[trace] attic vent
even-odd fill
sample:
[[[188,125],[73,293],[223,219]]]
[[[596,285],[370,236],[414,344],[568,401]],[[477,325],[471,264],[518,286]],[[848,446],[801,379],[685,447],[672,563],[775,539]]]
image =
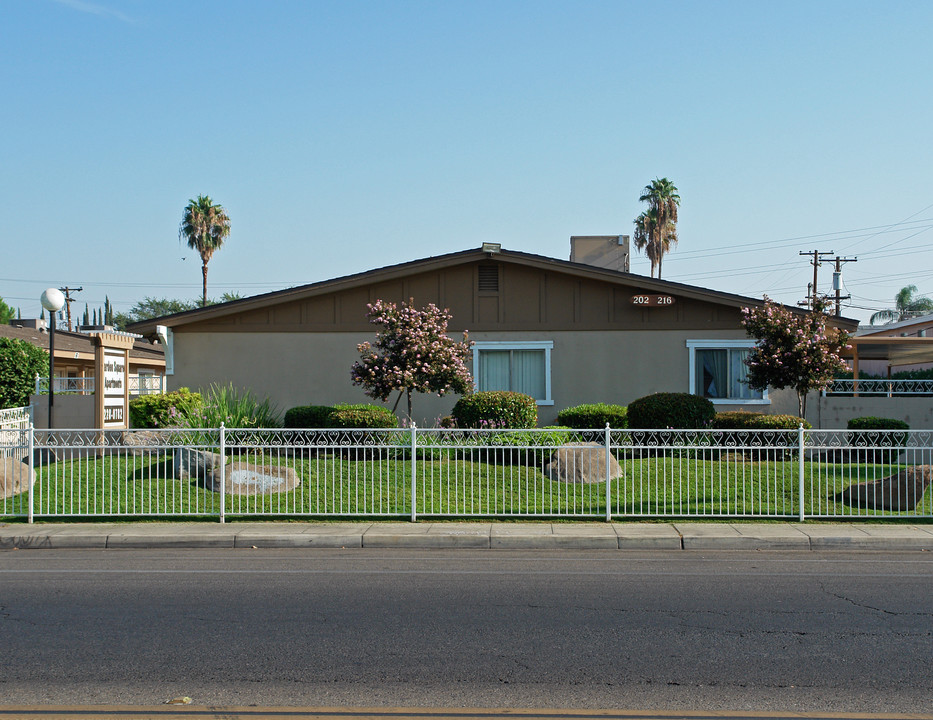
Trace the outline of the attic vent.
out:
[[[487,265],[479,265],[478,270],[478,289],[482,292],[497,292],[499,289],[499,281],[498,266],[493,264]]]

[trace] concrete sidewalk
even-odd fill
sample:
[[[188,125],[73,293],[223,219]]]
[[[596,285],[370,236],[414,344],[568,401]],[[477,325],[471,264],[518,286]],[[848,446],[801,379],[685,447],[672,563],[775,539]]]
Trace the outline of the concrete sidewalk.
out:
[[[413,548],[538,549],[699,550],[872,550],[933,551],[933,524],[918,525],[808,522],[804,523],[707,523],[685,522],[658,523],[596,522],[562,523],[539,522],[505,523],[481,522],[424,522],[348,522],[124,523],[70,523],[0,524],[0,549],[121,548]]]

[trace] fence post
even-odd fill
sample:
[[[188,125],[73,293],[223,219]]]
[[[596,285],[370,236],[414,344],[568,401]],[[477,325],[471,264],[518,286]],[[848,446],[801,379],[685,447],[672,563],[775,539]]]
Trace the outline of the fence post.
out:
[[[226,448],[226,433],[225,424],[222,422],[220,426],[220,517],[220,523],[225,523],[225,506],[226,490],[225,486],[226,482],[225,472],[226,458],[225,452]]]
[[[801,422],[798,429],[798,453],[799,475],[799,521],[803,522],[805,518],[804,505],[805,482],[804,477],[804,424]]]
[[[417,434],[417,424],[413,421],[411,425],[411,522],[416,522],[417,515],[416,512],[416,494],[417,458],[416,456],[417,442],[416,438]]]
[[[28,442],[28,475],[29,479],[28,500],[28,523],[34,523],[34,485],[35,481],[34,470],[35,445],[34,432],[34,427],[31,420],[27,430]]]
[[[610,454],[611,435],[609,422],[607,422],[605,429],[605,450],[606,454],[605,467],[605,473],[606,491],[605,495],[606,505],[606,522],[611,522],[612,517],[611,504],[611,486],[610,469],[611,465]]]

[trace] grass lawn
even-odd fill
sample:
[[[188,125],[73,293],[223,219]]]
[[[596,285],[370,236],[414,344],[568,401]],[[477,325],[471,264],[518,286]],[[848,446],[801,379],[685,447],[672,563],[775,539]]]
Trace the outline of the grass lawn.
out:
[[[791,458],[749,462],[740,457],[674,456],[619,456],[624,476],[610,482],[610,506],[613,516],[688,517],[798,517],[799,464]],[[491,462],[477,451],[459,452],[449,450],[428,452],[415,463],[414,488],[418,516],[553,516],[605,518],[607,497],[605,483],[571,484],[548,479],[544,471],[545,456],[533,451],[517,456],[518,464]],[[250,456],[250,462],[293,467],[302,481],[293,491],[263,495],[226,495],[225,512],[229,515],[256,515],[406,517],[411,515],[412,465],[409,455],[389,449],[368,450],[368,458],[353,449],[339,453],[292,449]],[[153,454],[78,457],[36,468],[35,517],[72,516],[216,516],[221,511],[221,494],[205,490],[198,482],[173,480],[170,459]],[[830,497],[852,483],[877,479],[897,471],[897,466],[874,464],[836,464],[811,462],[804,463],[804,508],[806,516],[906,515],[902,513],[851,508],[836,502]],[[0,501],[0,517],[26,514],[26,493]],[[933,515],[930,496],[911,515]]]

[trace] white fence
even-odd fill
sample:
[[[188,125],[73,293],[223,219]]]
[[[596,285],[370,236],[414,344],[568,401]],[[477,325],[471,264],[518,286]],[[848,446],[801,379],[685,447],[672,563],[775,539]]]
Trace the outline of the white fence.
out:
[[[854,379],[834,379],[826,389],[822,391],[822,395],[869,396],[884,396],[889,397],[905,395],[922,396],[933,396],[933,380]]]
[[[604,520],[645,517],[713,517],[826,518],[933,517],[933,491],[927,491],[933,471],[933,434],[929,431],[775,431],[497,430],[475,431],[411,428],[387,430],[220,430],[90,431],[17,430],[3,449],[19,452],[34,480],[0,501],[0,515],[46,518],[140,516],[276,517],[294,516],[335,517],[561,517]]]
[[[55,394],[94,394],[96,385],[94,376],[72,378],[55,376],[53,386]],[[130,395],[162,394],[165,390],[164,377],[159,375],[129,375],[128,380],[128,390]],[[48,394],[48,378],[44,378],[37,375],[35,382],[35,395]]]

